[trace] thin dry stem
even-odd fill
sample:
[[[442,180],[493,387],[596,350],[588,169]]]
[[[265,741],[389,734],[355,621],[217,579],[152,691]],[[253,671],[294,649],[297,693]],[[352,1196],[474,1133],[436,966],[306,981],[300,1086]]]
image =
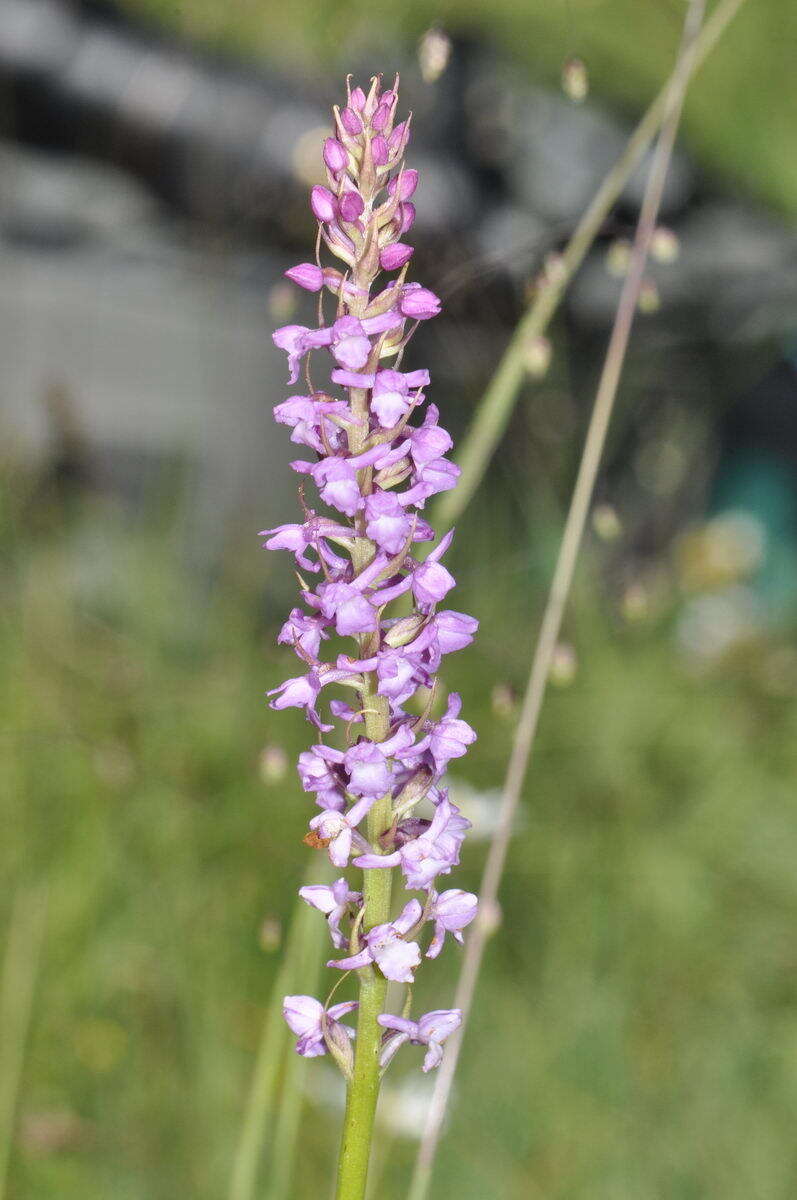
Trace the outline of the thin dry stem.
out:
[[[409,1196],[410,1200],[425,1200],[448,1102],[500,884],[515,815],[533,747],[541,707],[589,509],[625,357],[644,272],[686,91],[695,63],[695,41],[703,19],[704,0],[691,0],[676,64],[666,91],[663,124],[647,183],[628,272],[621,293],[552,582],[535,651],[505,780],[497,830],[490,846],[480,888],[480,916],[467,942],[454,1005],[464,1013],[460,1029],[450,1038],[437,1079],[424,1136],[420,1146]]]

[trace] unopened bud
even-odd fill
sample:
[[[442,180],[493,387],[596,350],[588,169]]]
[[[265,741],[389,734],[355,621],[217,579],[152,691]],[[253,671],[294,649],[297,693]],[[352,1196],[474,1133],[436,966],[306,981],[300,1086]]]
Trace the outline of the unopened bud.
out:
[[[327,1019],[325,1014],[323,1021],[324,1040],[331,1056],[336,1063],[347,1080],[352,1080],[354,1060],[353,1051],[351,1040],[342,1025],[335,1021]]]
[[[393,649],[407,644],[416,638],[427,620],[422,614],[414,614],[411,616],[399,619],[384,635],[383,641]]]

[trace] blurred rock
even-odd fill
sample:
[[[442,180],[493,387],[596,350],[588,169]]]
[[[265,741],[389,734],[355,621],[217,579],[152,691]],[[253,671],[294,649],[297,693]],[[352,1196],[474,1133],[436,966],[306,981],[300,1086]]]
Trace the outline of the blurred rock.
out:
[[[153,486],[178,472],[188,491],[187,506],[195,549],[206,560],[218,551],[233,512],[258,507],[259,528],[286,518],[292,507],[293,482],[287,466],[287,439],[274,430],[270,407],[284,396],[285,361],[270,341],[265,279],[276,280],[289,262],[274,255],[225,253],[217,247],[186,244],[180,228],[162,220],[123,175],[76,159],[62,162],[3,148],[4,184],[0,197],[0,350],[4,364],[0,421],[21,454],[41,463],[59,449],[50,398],[57,386],[60,410],[71,405],[68,424],[81,430],[95,481],[134,505],[145,504]]]
[[[512,73],[491,71],[477,75],[471,87],[469,111],[472,149],[477,160],[504,169],[514,201],[546,221],[573,223],[582,215],[604,178],[624,150],[630,128],[592,102],[576,106],[560,94],[522,85]],[[694,191],[694,172],[683,154],[676,150],[662,201],[662,216],[670,218],[684,209]],[[622,192],[619,203],[635,211],[639,208],[649,167],[647,155]]]

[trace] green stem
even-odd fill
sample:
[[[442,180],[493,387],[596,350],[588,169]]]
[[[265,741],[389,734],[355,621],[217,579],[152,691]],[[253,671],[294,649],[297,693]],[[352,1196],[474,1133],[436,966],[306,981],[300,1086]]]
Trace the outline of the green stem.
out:
[[[374,966],[360,970],[359,1006],[353,1075],[348,1087],[338,1170],[336,1200],[364,1200],[374,1122],[380,1082],[379,1057],[382,1031],[376,1020],[384,1009],[387,981]],[[363,891],[364,911],[363,927],[366,931],[389,920],[392,882],[392,869],[364,871]],[[369,678],[369,688],[363,697],[367,737],[375,741],[385,740],[388,730],[388,705],[384,698],[377,695]],[[375,853],[381,849],[379,838],[392,821],[392,802],[389,793],[373,805],[366,819],[367,837]]]

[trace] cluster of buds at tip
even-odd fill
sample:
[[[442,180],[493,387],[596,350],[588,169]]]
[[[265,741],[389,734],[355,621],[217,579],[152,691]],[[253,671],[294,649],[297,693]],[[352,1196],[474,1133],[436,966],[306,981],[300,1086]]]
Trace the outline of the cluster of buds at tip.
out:
[[[478,626],[474,618],[442,605],[456,582],[442,560],[454,536],[452,530],[420,557],[416,547],[436,540],[422,513],[429,498],[456,485],[459,471],[446,455],[453,444],[424,393],[430,381],[426,369],[400,370],[405,348],[418,323],[440,312],[438,296],[405,276],[414,250],[403,240],[414,223],[417,173],[403,164],[411,121],[396,122],[397,85],[384,91],[377,77],[367,93],[349,84],[345,108],[334,110],[334,131],[322,147],[329,185],[313,187],[309,204],[319,225],[315,259],[285,272],[295,284],[319,295],[317,328],[291,325],[276,330],[273,341],[288,355],[289,384],[303,378],[304,388],[275,407],[276,420],[291,428],[291,440],[314,454],[291,465],[301,477],[302,522],[263,531],[266,547],[294,553],[303,607],[293,608],[278,637],[302,662],[302,672],[269,692],[273,709],[300,707],[318,731],[318,741],[299,756],[299,781],[317,805],[305,842],[326,852],[340,872],[352,865],[366,872],[399,867],[411,897],[394,920],[367,927],[362,896],[343,875],[332,884],[302,887],[301,897],[327,917],[336,956],[329,967],[381,972],[388,980],[411,984],[421,960],[438,956],[448,933],[457,941],[476,913],[476,897],[459,889],[437,890],[437,881],[456,865],[469,823],[448,798],[444,776],[450,761],[463,755],[477,735],[460,716],[460,697],[452,693],[442,714],[433,717],[437,673],[444,655],[469,645]],[[298,1037],[297,1051],[309,1057],[329,1052],[347,1076],[351,1071],[353,1031],[340,1020],[355,1004],[324,1005],[309,996],[291,996],[285,999],[284,1017]],[[440,1062],[441,1042],[461,1021],[458,1010],[438,1010],[419,1017],[382,1015],[384,1066],[404,1041],[427,1046],[424,1070]],[[312,351],[331,356],[329,378],[320,389],[311,376]],[[308,476],[330,514],[313,508],[304,491]],[[374,834],[367,819],[374,806],[388,815]],[[346,652],[326,645],[337,636],[354,640]],[[322,265],[323,247],[342,265]],[[344,689],[320,708],[329,686]],[[331,293],[334,315],[324,316],[325,294]],[[338,746],[324,740],[339,722]],[[403,596],[403,616],[390,607]]]

